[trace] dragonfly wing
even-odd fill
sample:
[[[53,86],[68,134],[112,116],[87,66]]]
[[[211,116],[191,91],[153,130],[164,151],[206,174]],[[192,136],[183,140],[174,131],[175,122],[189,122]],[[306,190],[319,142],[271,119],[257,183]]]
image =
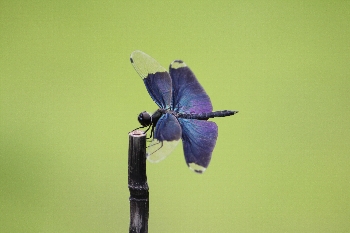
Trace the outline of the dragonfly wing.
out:
[[[172,96],[172,85],[170,76],[168,72],[154,59],[145,53],[139,50],[132,52],[130,59],[133,66],[139,75],[143,80],[149,94],[155,103],[161,108],[166,109],[170,107]]]
[[[189,113],[193,113],[212,112],[212,105],[209,97],[201,85],[196,78],[194,74],[190,69],[182,60],[176,60],[171,63],[169,70],[172,81],[173,94],[172,109],[178,112]]]
[[[147,157],[149,161],[154,162],[158,162],[166,158],[175,148],[180,140],[182,133],[181,127],[178,120],[174,115],[167,113],[162,116],[158,121],[155,128],[153,141],[148,145],[147,150]]]
[[[211,158],[213,150],[215,146],[218,134],[218,128],[215,122],[191,119],[187,119],[179,118],[179,121],[182,127],[182,134],[183,148],[186,162],[190,169],[198,173],[203,173],[209,165]]]

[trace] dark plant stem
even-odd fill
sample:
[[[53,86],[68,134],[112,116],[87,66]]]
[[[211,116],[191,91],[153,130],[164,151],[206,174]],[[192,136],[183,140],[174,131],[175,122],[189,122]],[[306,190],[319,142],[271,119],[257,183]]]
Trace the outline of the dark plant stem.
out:
[[[129,142],[128,165],[128,185],[130,193],[130,220],[129,233],[148,233],[149,203],[149,188],[147,183],[146,168],[146,135],[143,131],[137,130],[129,133]]]

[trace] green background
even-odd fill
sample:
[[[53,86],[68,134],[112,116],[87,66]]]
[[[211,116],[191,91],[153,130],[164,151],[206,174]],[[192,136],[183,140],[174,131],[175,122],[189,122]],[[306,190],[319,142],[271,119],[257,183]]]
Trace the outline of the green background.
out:
[[[223,1],[46,1],[0,1],[0,232],[129,232],[129,194],[127,183],[128,132],[139,126],[137,115],[143,110],[154,111],[156,107],[129,61],[130,52],[137,49],[146,52],[167,68],[172,60],[182,59],[190,66],[211,98],[215,110],[231,109],[241,111],[233,117],[213,119],[219,126],[219,136],[210,166],[202,176],[190,171],[185,164],[181,145],[165,160],[158,164],[147,163],[147,172],[150,189],[150,209],[149,232],[350,232],[350,116],[349,98],[350,76],[350,1]]]

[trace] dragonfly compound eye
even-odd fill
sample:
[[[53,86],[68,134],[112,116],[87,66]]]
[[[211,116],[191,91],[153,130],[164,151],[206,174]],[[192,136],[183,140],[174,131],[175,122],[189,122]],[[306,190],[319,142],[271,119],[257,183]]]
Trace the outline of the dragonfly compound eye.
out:
[[[145,112],[141,112],[138,117],[138,119],[139,123],[143,126],[147,126],[151,124],[151,118],[150,114],[144,111]]]

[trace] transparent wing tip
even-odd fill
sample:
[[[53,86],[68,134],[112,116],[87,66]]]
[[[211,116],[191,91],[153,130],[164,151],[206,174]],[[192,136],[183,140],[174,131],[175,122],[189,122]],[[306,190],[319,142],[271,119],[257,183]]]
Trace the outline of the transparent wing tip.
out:
[[[133,65],[135,66],[135,64],[133,63],[138,62],[139,59],[145,59],[142,57],[147,57],[148,55],[143,52],[139,50],[136,50],[132,52],[130,56],[130,60]]]
[[[166,158],[165,156],[158,154],[152,154],[146,153],[146,156],[148,160],[149,161],[153,163],[157,163],[161,161]]]
[[[145,54],[145,53],[139,50],[136,50],[132,52],[130,56],[130,60],[131,59],[135,56],[137,56],[137,54]]]
[[[158,72],[167,72],[164,67],[163,67],[154,59],[147,54],[139,50],[136,50],[131,53],[130,58],[131,63],[135,69],[137,73],[141,76],[142,79],[146,78],[149,74],[154,74]]]
[[[202,174],[206,169],[206,168],[197,164],[193,163],[189,163],[188,165],[191,170],[197,173]]]
[[[179,141],[180,140],[166,141],[160,141],[156,139],[153,139],[151,143],[147,146],[146,156],[149,161],[153,163],[157,163],[161,161],[167,157],[175,148],[178,145]]]
[[[181,60],[175,60],[170,64],[170,68],[177,69],[182,67],[186,67],[187,65]]]

